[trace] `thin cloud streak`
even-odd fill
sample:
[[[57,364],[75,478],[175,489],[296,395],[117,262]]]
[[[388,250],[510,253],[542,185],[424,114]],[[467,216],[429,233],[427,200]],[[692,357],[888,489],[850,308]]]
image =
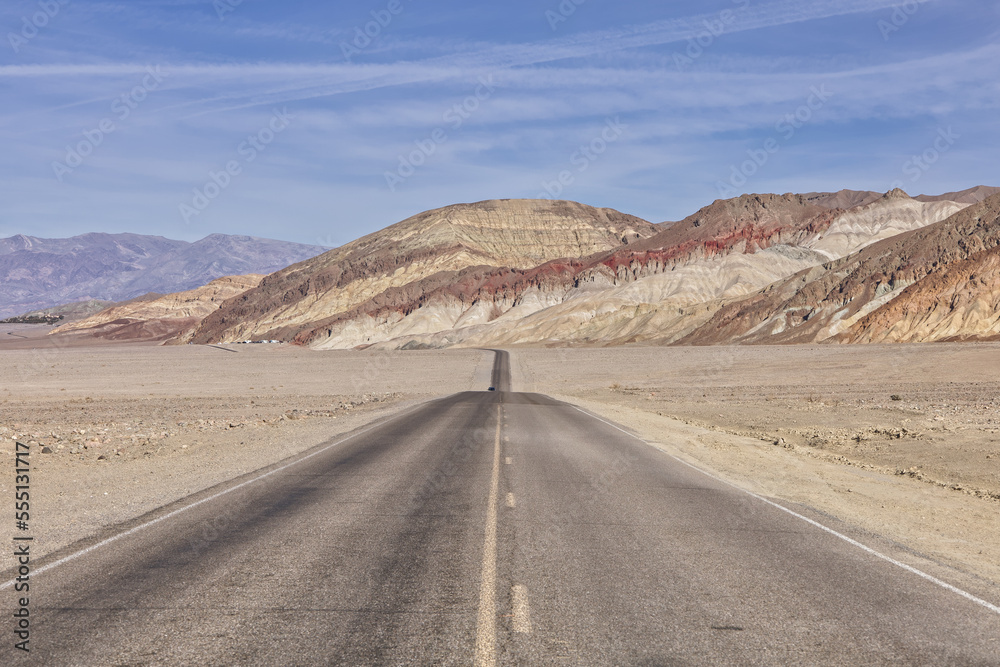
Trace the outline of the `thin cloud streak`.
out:
[[[291,86],[284,90],[258,94],[240,104],[211,108],[195,113],[188,117],[235,110],[264,105],[278,104],[398,86],[451,79],[441,71],[461,73],[491,72],[578,58],[629,49],[683,42],[705,31],[705,21],[717,21],[720,13],[716,12],[647,24],[639,27],[593,32],[562,39],[538,43],[492,47],[487,49],[393,65],[388,73],[367,79],[310,86],[306,88]],[[733,10],[735,18],[726,33],[749,31],[857,13],[865,13],[900,5],[899,0],[830,0],[824,3],[813,3],[804,8],[795,0],[787,0],[766,5]],[[406,74],[398,72],[399,65],[418,67]],[[218,98],[190,103],[218,102]]]
[[[259,106],[277,104],[459,77],[465,72],[494,71],[578,58],[617,51],[686,41],[704,31],[706,21],[717,21],[720,13],[714,12],[646,24],[641,26],[594,32],[538,43],[497,46],[477,51],[389,65],[307,65],[260,63],[229,65],[201,64],[171,65],[170,70],[180,75],[220,77],[261,75],[335,78],[335,83],[309,83],[260,93],[220,96],[193,101],[182,106],[244,100],[238,103],[212,107],[192,114],[186,118]],[[805,7],[796,0],[785,1],[733,10],[735,19],[726,29],[727,33],[742,32],[889,8],[903,4],[896,0],[832,0],[811,3]],[[0,65],[0,77],[84,76],[118,76],[143,72],[148,64],[92,64],[88,65]],[[399,73],[402,65],[407,73]]]

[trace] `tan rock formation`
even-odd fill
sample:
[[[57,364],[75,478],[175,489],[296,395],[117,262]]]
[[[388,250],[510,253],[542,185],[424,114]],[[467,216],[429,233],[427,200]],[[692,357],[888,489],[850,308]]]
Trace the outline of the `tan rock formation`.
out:
[[[91,335],[95,337],[114,340],[153,340],[180,343],[188,342],[193,331],[206,316],[220,307],[227,300],[257,286],[264,276],[257,274],[219,278],[200,288],[149,299],[141,298],[113,306],[84,319],[63,325],[53,330],[50,335],[74,333]]]

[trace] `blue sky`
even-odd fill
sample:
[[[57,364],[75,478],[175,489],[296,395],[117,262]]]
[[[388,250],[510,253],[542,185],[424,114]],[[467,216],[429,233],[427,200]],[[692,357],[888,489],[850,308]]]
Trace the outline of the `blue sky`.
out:
[[[999,185],[997,119],[1000,96],[1000,4],[990,0],[721,0],[663,3],[587,0],[486,3],[415,0],[365,0],[349,3],[200,0],[128,1],[36,0],[4,2],[1,9],[0,84],[4,102],[0,115],[0,238],[19,233],[54,238],[93,231],[145,233],[192,240],[220,231],[335,246],[429,208],[484,199],[547,196],[615,208],[656,222],[682,218],[717,198],[747,192],[805,192],[853,188],[935,194],[982,184]]]

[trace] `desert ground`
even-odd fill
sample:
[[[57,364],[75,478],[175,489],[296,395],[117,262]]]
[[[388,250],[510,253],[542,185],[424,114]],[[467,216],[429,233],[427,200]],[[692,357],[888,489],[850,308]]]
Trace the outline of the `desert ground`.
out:
[[[744,488],[908,547],[921,566],[946,577],[975,579],[975,588],[1000,585],[1000,344],[933,344],[885,346],[530,348],[511,349],[514,391],[537,391],[576,403],[629,429],[647,442]],[[77,344],[45,337],[46,327],[8,326],[0,334],[0,435],[2,452],[11,454],[15,440],[32,443],[32,522],[37,554],[50,553],[190,494],[266,466],[418,402],[464,390],[483,390],[489,383],[493,354],[482,350],[406,351],[315,351],[286,345],[160,346],[141,344]],[[14,475],[0,476],[0,494],[9,498]],[[0,567],[12,565],[6,553]]]
[[[489,383],[494,354],[478,350],[400,353],[316,352],[287,345],[161,346],[142,344],[76,344],[73,339],[58,341],[44,335],[50,327],[5,325],[0,332],[0,453],[11,459],[15,441],[31,443],[32,530],[38,555],[50,553],[112,525],[134,518],[185,496],[271,464],[420,401],[470,389],[484,389]],[[0,497],[13,496],[14,473],[0,476]],[[13,526],[5,522],[0,532],[8,542]],[[13,559],[5,552],[0,568],[10,567]]]

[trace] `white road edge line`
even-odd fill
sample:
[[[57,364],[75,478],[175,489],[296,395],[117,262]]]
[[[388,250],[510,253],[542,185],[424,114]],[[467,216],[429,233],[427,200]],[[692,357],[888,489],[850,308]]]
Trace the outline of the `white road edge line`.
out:
[[[478,667],[491,667],[496,665],[496,584],[498,492],[500,463],[502,405],[498,404],[491,482],[488,503],[484,541],[484,550],[481,574],[481,586],[477,622],[475,657],[474,664]]]
[[[92,545],[32,571],[30,575],[35,576],[96,550],[129,535],[133,534],[160,522],[173,517],[195,507],[223,496],[231,492],[252,484],[302,462],[387,423],[383,421],[379,421],[362,430],[347,436],[316,451],[265,473],[173,511],[110,537]],[[427,403],[421,403],[389,419],[391,421],[400,418]],[[16,578],[0,584],[0,591],[8,588],[16,583]]]
[[[648,446],[655,448],[676,461],[710,478],[722,483],[791,515],[828,533],[876,557],[888,562],[981,606],[995,613],[1000,614],[1000,607],[967,592],[918,569],[884,554],[822,524],[757,494],[742,488],[729,481],[710,473],[663,450],[615,424],[572,404],[573,408],[614,428]]]
[[[528,602],[528,592],[526,586],[518,584],[512,587],[512,596],[513,618],[512,627],[515,632],[529,634],[533,631],[530,618],[530,610]]]

